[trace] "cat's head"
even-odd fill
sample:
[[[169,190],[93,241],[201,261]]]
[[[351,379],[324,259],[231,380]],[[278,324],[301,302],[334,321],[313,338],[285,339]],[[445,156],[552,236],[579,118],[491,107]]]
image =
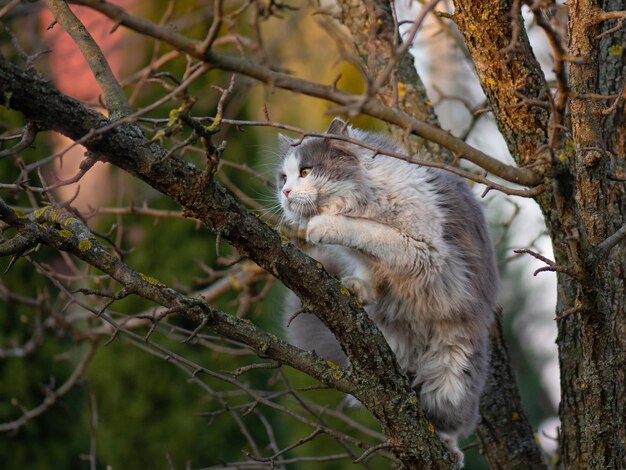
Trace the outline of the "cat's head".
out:
[[[357,152],[351,151],[350,146],[339,140],[319,137],[309,137],[296,141],[280,134],[279,152],[280,156],[277,175],[277,190],[281,205],[287,218],[294,223],[304,223],[314,216],[322,213],[333,214],[345,212],[353,208],[359,197],[362,171]],[[325,133],[330,134],[350,136],[351,129],[343,120],[334,119]]]

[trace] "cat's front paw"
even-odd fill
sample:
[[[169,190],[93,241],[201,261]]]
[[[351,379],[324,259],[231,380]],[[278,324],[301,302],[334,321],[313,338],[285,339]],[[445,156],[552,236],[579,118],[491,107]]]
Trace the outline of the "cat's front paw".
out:
[[[311,218],[307,224],[306,233],[306,239],[309,243],[318,244],[331,244],[336,243],[337,227],[336,216],[326,215],[319,215]]]
[[[370,283],[360,278],[351,276],[349,277],[343,277],[341,280],[342,284],[352,293],[360,304],[364,306],[375,303],[376,299],[376,295],[373,288],[371,287]]]

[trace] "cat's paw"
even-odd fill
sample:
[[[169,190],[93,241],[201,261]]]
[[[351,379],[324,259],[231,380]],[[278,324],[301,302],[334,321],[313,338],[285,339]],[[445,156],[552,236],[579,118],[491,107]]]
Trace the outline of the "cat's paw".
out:
[[[464,468],[464,455],[462,451],[459,447],[457,442],[458,438],[443,432],[439,432],[440,437],[444,443],[447,447],[451,455],[460,469]]]
[[[306,233],[306,239],[309,243],[318,244],[331,244],[336,242],[337,226],[336,228],[337,223],[336,216],[326,215],[319,215],[311,218],[307,224]]]
[[[368,282],[358,277],[343,277],[341,280],[342,284],[353,294],[359,303],[363,306],[373,304],[376,300],[376,296],[374,290]]]

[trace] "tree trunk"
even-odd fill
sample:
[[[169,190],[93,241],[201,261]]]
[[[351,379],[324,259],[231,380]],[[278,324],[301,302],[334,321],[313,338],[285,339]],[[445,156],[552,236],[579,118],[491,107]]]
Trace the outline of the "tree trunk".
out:
[[[623,184],[612,179],[623,164],[626,136],[622,101],[612,110],[607,110],[623,86],[624,64],[624,29],[597,38],[616,23],[601,22],[597,16],[603,11],[624,10],[624,1],[569,1],[569,52],[560,44],[558,34],[550,25],[543,11],[537,10],[535,18],[554,39],[555,69],[558,84],[549,115],[538,102],[546,97],[543,79],[528,44],[521,16],[512,1],[502,3],[495,1],[475,2],[455,0],[455,19],[463,35],[499,127],[518,165],[552,165],[547,172],[551,190],[536,198],[544,214],[555,253],[555,265],[547,268],[557,272],[558,282],[557,322],[562,398],[559,412],[562,425],[560,433],[561,463],[564,468],[623,468],[626,464],[626,409],[624,367],[626,362],[624,286],[626,253],[622,245],[611,250],[603,242],[623,224],[626,206]],[[589,97],[597,94],[614,95],[610,102]],[[566,118],[564,102],[570,101],[570,122]],[[566,66],[565,54],[577,59]]]
[[[618,142],[623,134],[623,102],[614,110],[606,110],[613,101],[602,101],[585,98],[593,93],[616,94],[624,70],[622,54],[614,54],[611,44],[624,44],[624,32],[605,35],[600,41],[597,36],[609,27],[600,23],[595,16],[601,10],[624,9],[624,2],[577,1],[570,3],[570,54],[582,58],[582,62],[570,64],[571,112],[574,152],[567,162],[569,182],[560,177],[558,187],[563,204],[557,210],[565,224],[549,224],[558,264],[567,267],[569,272],[558,276],[558,341],[561,375],[562,398],[560,407],[562,464],[566,468],[623,468],[626,464],[626,397],[624,391],[624,366],[626,362],[626,349],[624,345],[625,304],[624,289],[626,254],[622,243],[608,254],[601,243],[624,223],[624,183],[611,180],[612,158],[620,150]]]

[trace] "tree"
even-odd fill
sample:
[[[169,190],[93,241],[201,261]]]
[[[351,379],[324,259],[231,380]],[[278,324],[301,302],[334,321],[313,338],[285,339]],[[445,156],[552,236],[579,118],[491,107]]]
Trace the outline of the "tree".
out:
[[[564,468],[620,468],[626,460],[625,300],[622,283],[626,266],[623,171],[626,125],[624,118],[624,1],[569,1],[567,7],[548,1],[454,0],[451,15],[435,0],[423,3],[416,18],[405,28],[399,24],[391,3],[368,0],[337,3],[336,9],[313,8],[327,18],[323,23],[364,85],[362,92],[344,91],[340,78],[327,85],[283,71],[259,27],[263,21],[306,21],[281,2],[188,3],[207,24],[176,22],[178,11],[171,4],[158,21],[99,0],[71,1],[95,11],[151,42],[154,51],[142,70],[128,79],[136,101],[146,83],[156,81],[163,88],[144,105],[131,104],[109,68],[105,56],[63,0],[45,0],[55,19],[76,40],[100,85],[109,117],[62,93],[33,68],[41,57],[22,52],[23,65],[0,61],[0,88],[6,109],[21,140],[0,154],[17,162],[14,182],[1,185],[13,201],[0,203],[4,237],[0,254],[11,258],[7,268],[26,263],[46,280],[47,288],[25,295],[20,288],[2,290],[5,299],[36,312],[44,331],[59,330],[89,345],[64,385],[50,387],[43,402],[0,428],[14,431],[47,410],[78,384],[103,337],[121,335],[174,363],[209,392],[236,421],[246,439],[250,461],[264,465],[289,463],[266,427],[271,457],[259,450],[239,411],[278,410],[313,427],[293,448],[326,434],[339,442],[353,460],[365,463],[376,454],[408,468],[450,468],[451,462],[382,336],[348,292],[287,238],[242,206],[250,200],[221,170],[225,167],[251,173],[249,166],[227,161],[219,132],[224,127],[269,126],[302,135],[317,135],[270,119],[276,108],[268,107],[263,121],[227,118],[226,109],[251,82],[264,84],[267,90],[284,90],[334,103],[333,113],[370,117],[391,125],[391,130],[419,159],[416,164],[439,166],[511,197],[533,198],[541,209],[554,251],[553,261],[530,249],[523,252],[546,263],[542,270],[558,273],[557,327],[561,382],[559,452],[552,459]],[[107,162],[159,191],[183,210],[130,207],[125,213],[185,218],[208,227],[216,236],[218,258],[222,239],[233,248],[224,273],[204,265],[209,281],[204,290],[161,282],[166,270],[144,273],[132,267],[119,230],[115,239],[88,222],[93,213],[56,199],[55,190],[87,175],[98,162]],[[441,128],[408,51],[425,18],[433,15],[462,46],[486,95],[487,104],[516,164],[506,164]],[[482,420],[477,433],[480,448],[493,468],[546,467],[521,406],[499,327],[493,332],[492,373],[481,406]],[[306,309],[316,314],[334,333],[353,364],[347,371],[286,343],[260,325],[226,312],[220,296],[233,282],[245,287],[239,299],[240,312],[266,295],[271,274],[300,296]],[[350,422],[358,437],[333,429],[320,409],[298,397],[300,407],[318,418],[307,418],[239,379],[242,375],[285,365],[304,372],[320,386],[355,395],[378,422],[385,437]],[[75,177],[50,184],[41,169],[48,160],[63,158],[65,148],[44,161],[18,157],[50,130],[63,135],[88,150]],[[240,366],[229,376],[192,358],[155,334],[178,339],[187,332],[185,342],[219,348],[208,334],[220,337],[238,351],[250,350],[264,360]],[[547,81],[530,45],[522,13],[523,7],[546,36],[552,50],[555,80]],[[222,71],[211,118],[203,117],[194,86],[213,69]],[[246,396],[236,405],[207,385],[208,380],[217,379]],[[0,12],[17,20],[31,5],[13,1]],[[120,306],[138,297],[149,302],[129,306],[134,315],[123,315]],[[69,302],[91,315],[62,315]],[[66,264],[61,272],[53,266],[56,259]],[[299,397],[292,385],[286,385],[290,396]],[[367,448],[359,457],[353,448]]]

